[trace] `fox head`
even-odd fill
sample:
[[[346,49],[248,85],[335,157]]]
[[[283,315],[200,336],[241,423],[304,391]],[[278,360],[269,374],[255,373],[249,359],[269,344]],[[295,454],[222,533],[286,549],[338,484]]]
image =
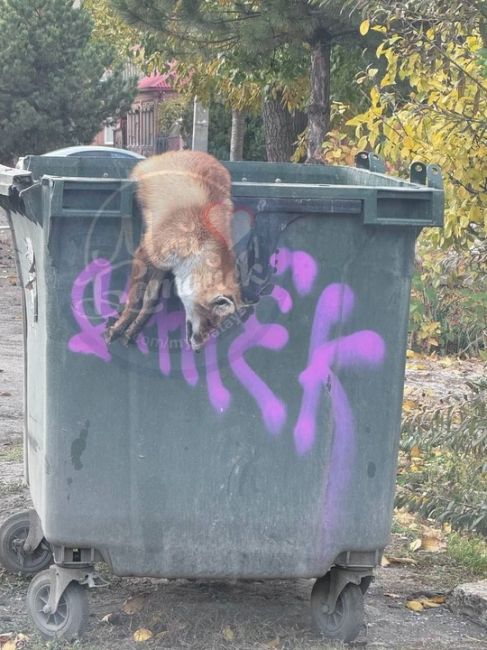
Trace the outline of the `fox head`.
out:
[[[199,263],[193,259],[183,273],[181,267],[175,271],[175,280],[178,294],[184,306],[186,315],[186,331],[188,343],[194,351],[199,351],[205,344],[211,335],[217,332],[224,320],[233,315],[239,320],[239,317],[247,306],[242,300],[239,285],[236,279],[233,264],[224,277],[220,268],[211,272],[206,264]]]

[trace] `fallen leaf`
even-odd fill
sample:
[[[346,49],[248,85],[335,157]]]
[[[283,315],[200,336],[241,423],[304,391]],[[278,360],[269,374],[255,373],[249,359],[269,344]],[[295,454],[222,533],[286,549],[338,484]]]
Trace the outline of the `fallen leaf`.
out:
[[[413,350],[409,349],[407,349],[406,354],[406,356],[408,359],[416,357],[415,356],[415,352]]]
[[[235,639],[235,635],[231,627],[227,626],[223,628],[222,633],[223,636],[226,641],[229,642],[233,641]]]
[[[17,634],[15,641],[16,639],[17,643],[27,642],[31,639],[26,635],[22,633]]]
[[[421,540],[421,549],[430,552],[438,552],[446,548],[446,542],[438,535],[424,535]]]
[[[421,459],[422,457],[421,450],[419,446],[413,446],[410,451],[410,455],[411,459],[415,460],[416,459]]]
[[[384,593],[383,595],[386,597],[397,599],[401,597],[397,594],[391,593]]]
[[[454,364],[454,360],[450,357],[442,357],[442,358],[438,360],[438,362],[441,366],[446,367],[452,366]]]
[[[409,544],[409,549],[414,552],[415,551],[419,550],[421,548],[422,542],[421,538],[417,538]]]
[[[280,640],[279,638],[275,638],[275,639],[268,641],[265,643],[266,647],[271,648],[278,648],[280,645]]]
[[[128,598],[124,603],[122,607],[123,612],[129,615],[133,615],[141,611],[145,604],[146,596],[142,594],[140,594],[133,597]]]
[[[388,556],[389,564],[393,564],[416,565],[418,563],[413,558],[403,557]]]
[[[436,595],[429,598],[429,601],[438,604],[444,604],[446,601],[445,596],[440,595]]]
[[[442,607],[441,606],[441,605],[433,602],[428,599],[425,598],[420,600],[421,603],[425,609]]]
[[[12,286],[16,286],[17,284],[17,277],[15,276],[8,276],[7,279],[10,285]]]
[[[384,567],[388,567],[390,564],[390,562],[388,558],[384,555],[383,554],[381,561],[381,566]]]
[[[10,639],[10,641],[8,641],[2,645],[2,650],[17,650],[17,641],[14,639]]]
[[[104,616],[101,620],[101,622],[113,625],[116,625],[121,623],[121,617],[119,612],[113,612]]]
[[[417,408],[417,402],[413,400],[409,399],[404,399],[402,407],[404,412],[409,412]]]
[[[13,633],[3,633],[1,634],[0,635],[0,644],[5,644],[5,643],[13,638]]]
[[[137,630],[136,630],[133,635],[133,639],[137,642],[144,642],[152,638],[153,637],[153,633],[149,630],[145,628],[141,628]]]
[[[419,612],[423,610],[423,606],[421,602],[417,600],[411,600],[406,602],[406,607],[411,610],[417,612]]]
[[[396,509],[394,513],[394,517],[397,522],[401,525],[407,528],[417,528],[418,526],[416,519],[414,515],[404,510],[400,509]]]

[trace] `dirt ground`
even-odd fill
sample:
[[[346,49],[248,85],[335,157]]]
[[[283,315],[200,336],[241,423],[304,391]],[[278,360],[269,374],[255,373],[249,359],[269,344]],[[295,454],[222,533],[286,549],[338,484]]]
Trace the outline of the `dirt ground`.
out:
[[[128,650],[135,647],[214,649],[280,649],[313,650],[339,647],[325,642],[311,631],[309,602],[312,580],[273,581],[209,582],[177,580],[123,579],[104,574],[110,583],[108,587],[90,593],[90,620],[87,637],[75,647],[86,649]],[[487,632],[467,619],[454,615],[444,605],[415,614],[404,606],[406,601],[420,595],[445,594],[457,584],[469,579],[464,570],[444,554],[430,554],[423,552],[413,566],[397,564],[378,569],[376,581],[370,587],[366,600],[366,626],[354,646],[392,650],[432,649],[473,650],[487,647]],[[28,505],[29,497],[22,483],[21,439],[22,431],[22,331],[20,291],[17,285],[8,229],[0,229],[0,520]],[[33,649],[65,647],[57,642],[47,646],[32,629],[26,614],[24,602],[29,580],[8,574],[0,568],[0,636],[10,632],[28,635],[17,647]],[[413,393],[428,382],[432,391],[463,390],[466,380],[478,373],[478,367],[467,363],[451,378],[443,382],[428,377],[427,371],[411,368],[408,374],[408,384]],[[403,554],[407,539],[396,533],[387,552],[400,558]],[[153,634],[152,640],[136,644],[133,635],[138,628],[148,628]],[[130,597],[137,597],[131,604],[136,613],[129,615],[123,612],[123,603]],[[113,614],[111,623],[101,621],[108,614]],[[0,220],[0,228],[6,224]]]

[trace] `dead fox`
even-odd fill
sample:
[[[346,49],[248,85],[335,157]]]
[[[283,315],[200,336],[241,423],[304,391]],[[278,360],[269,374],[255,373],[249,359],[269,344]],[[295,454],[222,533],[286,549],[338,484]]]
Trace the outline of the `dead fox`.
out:
[[[188,344],[196,351],[203,346],[211,331],[217,329],[224,318],[243,307],[235,265],[235,256],[232,248],[231,225],[233,210],[230,174],[216,159],[206,153],[189,151],[175,151],[152,157],[136,165],[131,176],[137,183],[137,196],[142,212],[145,228],[141,242],[134,255],[127,303],[117,321],[107,329],[106,338],[110,342],[122,335],[126,343],[136,337],[158,303],[164,277],[169,271],[174,275],[177,292],[185,308]]]

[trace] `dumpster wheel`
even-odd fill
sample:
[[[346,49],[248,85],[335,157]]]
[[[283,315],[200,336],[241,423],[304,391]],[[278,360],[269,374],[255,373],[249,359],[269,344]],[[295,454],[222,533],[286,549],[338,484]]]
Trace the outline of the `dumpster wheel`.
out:
[[[51,589],[51,575],[49,570],[45,570],[34,577],[29,586],[27,594],[27,606],[31,620],[43,638],[48,640],[61,639],[72,641],[82,636],[88,620],[89,611],[86,589],[76,582],[69,583],[60,597],[56,610],[50,614],[46,611]]]
[[[364,595],[359,585],[351,583],[347,584],[337,597],[334,611],[328,612],[328,602],[330,593],[331,577],[327,574],[315,582],[311,595],[311,610],[312,618],[315,628],[327,638],[339,640],[346,642],[352,642],[358,635],[363,625],[364,619]]]
[[[52,562],[52,554],[51,549],[47,541],[43,538],[36,548],[30,552],[24,551],[24,544],[28,536],[30,525],[29,511],[21,511],[7,518],[0,527],[0,562],[6,570],[12,573],[20,573],[25,576],[29,576],[34,575],[47,568]]]

